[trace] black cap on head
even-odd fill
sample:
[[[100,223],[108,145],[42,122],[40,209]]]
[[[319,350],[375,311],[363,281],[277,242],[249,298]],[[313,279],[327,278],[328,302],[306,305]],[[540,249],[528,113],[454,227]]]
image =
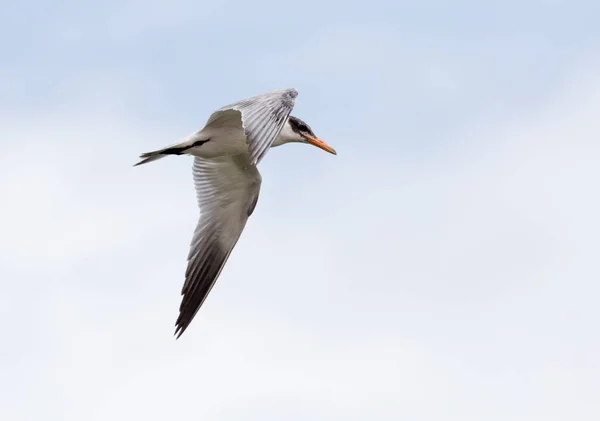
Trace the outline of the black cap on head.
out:
[[[310,126],[300,119],[296,117],[292,116],[289,116],[288,120],[293,131],[297,133],[304,133],[309,135],[313,137],[315,137],[315,136]]]

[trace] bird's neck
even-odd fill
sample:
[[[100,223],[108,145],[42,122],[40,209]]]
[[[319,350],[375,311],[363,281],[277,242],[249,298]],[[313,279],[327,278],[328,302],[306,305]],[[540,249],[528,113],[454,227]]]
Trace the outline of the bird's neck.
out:
[[[302,142],[303,138],[295,132],[292,129],[288,121],[286,121],[280,133],[274,141],[272,147],[280,146],[286,143],[295,142]]]

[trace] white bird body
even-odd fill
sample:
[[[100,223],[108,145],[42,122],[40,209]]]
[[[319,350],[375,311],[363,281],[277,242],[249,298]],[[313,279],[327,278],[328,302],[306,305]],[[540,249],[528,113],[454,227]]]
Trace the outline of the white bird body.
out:
[[[229,124],[215,127],[214,125],[206,127],[195,135],[194,134],[192,139],[203,140],[207,140],[211,139],[215,142],[208,142],[202,146],[194,147],[189,150],[189,154],[204,158],[212,158],[220,156],[232,155],[247,152],[248,147],[240,119],[237,121],[233,120]]]
[[[270,92],[243,100],[219,109],[211,115],[203,129],[189,136],[181,142],[157,151],[142,154],[139,165],[172,155],[194,155],[193,176],[201,215],[191,242],[185,281],[182,291],[183,296],[175,334],[180,336],[189,325],[211,290],[255,207],[258,199],[262,178],[256,166],[270,148],[291,142],[310,143],[334,154],[333,148],[314,136],[311,129],[302,121],[290,115],[298,92],[294,88]]]

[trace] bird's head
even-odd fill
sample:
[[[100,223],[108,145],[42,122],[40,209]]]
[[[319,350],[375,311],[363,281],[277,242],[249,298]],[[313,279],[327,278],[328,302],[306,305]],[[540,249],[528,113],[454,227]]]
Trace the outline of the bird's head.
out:
[[[309,126],[305,122],[298,118],[293,116],[289,116],[287,121],[282,130],[277,140],[273,146],[278,146],[282,144],[292,142],[307,143],[318,147],[332,154],[337,155],[336,151],[332,147],[322,140],[317,137]]]

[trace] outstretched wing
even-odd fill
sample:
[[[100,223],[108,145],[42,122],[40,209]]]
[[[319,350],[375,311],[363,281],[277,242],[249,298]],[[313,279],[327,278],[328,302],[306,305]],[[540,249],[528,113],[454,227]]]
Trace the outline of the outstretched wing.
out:
[[[214,285],[256,205],[262,179],[255,165],[251,165],[247,154],[207,159],[196,157],[193,166],[194,183],[201,215],[193,236],[189,253],[185,282],[182,289],[183,296],[177,321],[175,334],[179,338],[189,325]]]
[[[256,165],[264,156],[279,134],[293,109],[298,92],[294,89],[282,89],[251,97],[223,107],[215,111],[209,118],[206,125],[217,124],[222,120],[231,118],[233,113],[237,114],[239,112],[249,148],[251,162]]]

